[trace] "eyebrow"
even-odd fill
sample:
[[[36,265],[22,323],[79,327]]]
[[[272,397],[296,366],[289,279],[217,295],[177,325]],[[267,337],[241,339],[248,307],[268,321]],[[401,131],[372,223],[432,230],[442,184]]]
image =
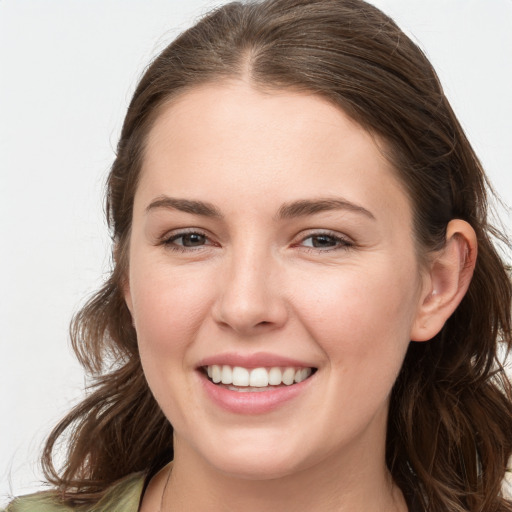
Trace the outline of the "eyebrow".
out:
[[[179,210],[183,212],[208,217],[217,218],[221,218],[223,217],[219,209],[210,203],[201,201],[184,199],[168,197],[169,196],[159,196],[148,205],[146,209],[146,214],[152,210],[160,208]]]
[[[289,219],[299,217],[306,216],[328,211],[337,210],[346,210],[362,214],[371,219],[375,220],[374,215],[368,210],[361,206],[344,199],[336,198],[323,198],[311,200],[299,200],[284,204],[280,207],[276,216],[277,220]],[[192,214],[219,219],[223,218],[221,211],[211,203],[195,200],[191,200],[178,198],[174,198],[167,196],[159,196],[150,203],[146,209],[146,213],[159,208],[172,209]]]
[[[361,206],[344,199],[336,198],[319,198],[321,199],[309,200],[300,200],[284,204],[280,208],[277,215],[277,219],[287,219],[315,214],[317,213],[335,210],[346,210],[361,214],[375,221],[374,215],[368,210]]]

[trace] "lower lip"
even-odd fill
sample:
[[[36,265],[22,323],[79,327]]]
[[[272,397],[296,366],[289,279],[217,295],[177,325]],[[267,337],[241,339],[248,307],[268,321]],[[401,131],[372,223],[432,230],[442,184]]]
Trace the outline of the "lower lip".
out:
[[[267,391],[247,392],[241,392],[230,390],[223,386],[214,384],[200,371],[200,379],[207,396],[217,405],[230,412],[240,414],[263,414],[275,410],[305,392],[310,383],[312,376],[302,382],[288,386],[278,387]]]

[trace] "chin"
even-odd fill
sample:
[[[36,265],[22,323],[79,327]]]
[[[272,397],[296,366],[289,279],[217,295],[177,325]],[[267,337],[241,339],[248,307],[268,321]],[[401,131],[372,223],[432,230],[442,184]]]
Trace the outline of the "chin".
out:
[[[281,456],[277,457],[275,453],[270,453],[266,455],[260,453],[251,460],[239,456],[229,457],[224,457],[220,459],[216,459],[213,465],[221,472],[228,476],[245,480],[271,480],[283,478],[299,471],[297,458],[284,458]]]
[[[245,440],[233,436],[228,440],[222,440],[218,438],[208,446],[196,447],[196,454],[208,461],[209,465],[225,475],[242,479],[253,480],[262,480],[277,479],[291,474],[299,470],[300,463],[298,455],[304,450],[300,450],[301,443],[286,443],[281,433],[278,439],[264,439],[260,436],[253,436]]]

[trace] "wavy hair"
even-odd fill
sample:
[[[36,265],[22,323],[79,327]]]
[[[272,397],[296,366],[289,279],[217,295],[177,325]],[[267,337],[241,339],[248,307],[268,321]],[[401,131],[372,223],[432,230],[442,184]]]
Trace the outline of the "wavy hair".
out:
[[[114,263],[110,278],[75,316],[71,326],[72,345],[79,359],[94,382],[86,398],[57,425],[47,441],[42,460],[47,480],[58,489],[65,503],[94,503],[117,479],[136,471],[154,472],[173,457],[172,428],[151,394],[141,369],[136,334],[121,290],[128,266],[128,248],[134,198],[149,130],[165,104],[197,85],[245,76],[255,88],[304,90],[329,100],[385,143],[385,151],[413,204],[415,233],[420,255],[443,247],[447,223],[455,217],[469,222],[476,232],[479,250],[475,273],[466,296],[438,335],[426,343],[411,343],[391,396],[386,449],[387,465],[395,481],[407,495],[414,495],[429,512],[512,512],[512,504],[501,496],[501,485],[512,450],[512,388],[498,357],[500,344],[511,349],[511,281],[493,242],[497,238],[508,243],[488,222],[488,183],[481,165],[443,93],[438,77],[424,54],[385,14],[362,0],[267,0],[223,5],[202,19],[168,46],[147,68],[129,105],[107,186],[107,213],[113,239]],[[54,466],[53,454],[64,438],[67,443],[67,456],[61,469]]]

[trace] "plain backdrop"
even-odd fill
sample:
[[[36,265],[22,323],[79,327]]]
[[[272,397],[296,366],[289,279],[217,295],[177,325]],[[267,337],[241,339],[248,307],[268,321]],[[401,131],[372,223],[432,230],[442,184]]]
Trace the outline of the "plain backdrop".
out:
[[[7,495],[25,493],[41,487],[37,461],[42,441],[56,421],[83,395],[84,375],[70,352],[67,329],[72,313],[101,282],[110,268],[109,240],[103,215],[103,186],[127,104],[138,78],[151,58],[202,13],[221,2],[197,0],[0,0],[0,445],[0,505],[6,501]],[[447,94],[500,195],[512,205],[512,0],[373,0],[419,42],[438,71]],[[511,225],[511,217],[501,208],[505,228]]]

